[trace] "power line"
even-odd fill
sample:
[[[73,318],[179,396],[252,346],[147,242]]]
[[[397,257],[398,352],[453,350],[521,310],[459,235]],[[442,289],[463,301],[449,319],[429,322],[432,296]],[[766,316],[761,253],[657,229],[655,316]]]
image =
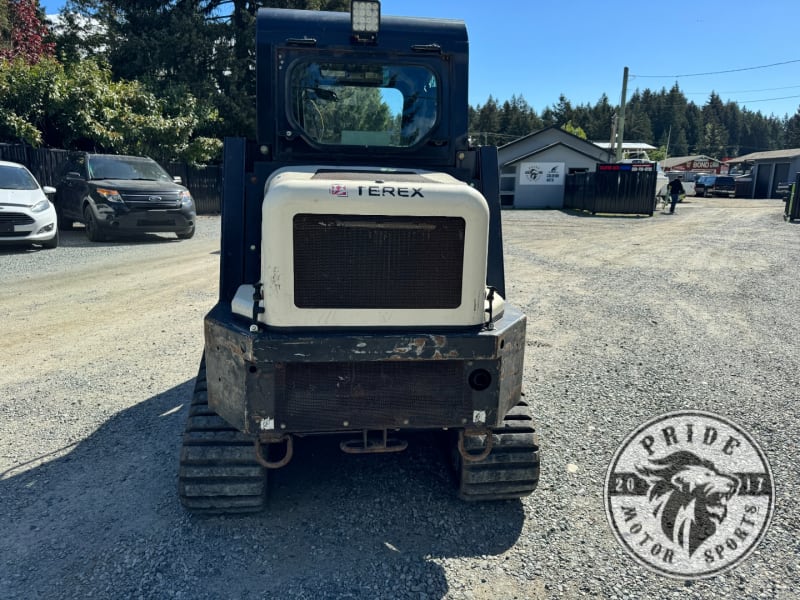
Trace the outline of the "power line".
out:
[[[795,85],[791,86],[787,86],[768,88],[755,89],[747,90],[725,91],[720,91],[715,93],[722,94],[726,94],[749,93],[755,92],[774,91],[779,90],[800,88],[800,85]],[[682,92],[686,95],[706,95],[710,94],[710,92]]]
[[[692,77],[714,75],[761,69],[767,68],[800,62],[800,59],[794,59],[792,60],[786,61],[764,65],[725,70],[719,71],[699,73],[668,75],[633,75],[633,77],[644,78],[673,78]]]
[[[736,101],[736,103],[741,104],[753,103],[758,102],[765,102],[777,100],[781,100],[795,98],[800,98],[800,95],[792,95],[790,96],[779,97],[773,98],[762,99],[750,100],[746,100]]]

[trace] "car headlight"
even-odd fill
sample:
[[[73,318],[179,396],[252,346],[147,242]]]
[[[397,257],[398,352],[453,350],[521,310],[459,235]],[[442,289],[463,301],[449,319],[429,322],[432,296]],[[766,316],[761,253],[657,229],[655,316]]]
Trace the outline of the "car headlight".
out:
[[[48,199],[44,198],[33,205],[30,210],[33,212],[41,212],[45,210],[49,207],[50,203]]]
[[[124,201],[121,196],[117,190],[101,188],[99,188],[95,191],[106,200],[112,202],[118,202],[120,203]]]
[[[190,207],[193,205],[193,199],[189,191],[180,191],[180,200],[182,205]]]

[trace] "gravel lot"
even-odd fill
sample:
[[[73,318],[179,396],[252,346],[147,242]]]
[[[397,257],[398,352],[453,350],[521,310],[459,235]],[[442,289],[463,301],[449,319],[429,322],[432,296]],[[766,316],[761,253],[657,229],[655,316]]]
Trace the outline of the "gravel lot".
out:
[[[239,518],[192,518],[181,509],[176,492],[177,455],[202,345],[202,317],[216,300],[220,219],[201,217],[196,238],[180,242],[167,235],[99,244],[86,243],[81,231],[65,233],[58,250],[40,251],[0,248],[0,547],[0,598],[548,598],[553,597],[796,598],[800,585],[800,532],[797,392],[800,375],[800,226],[783,222],[781,202],[690,198],[670,217],[594,216],[556,211],[505,211],[507,296],[529,314],[525,388],[538,422],[544,458],[540,489],[522,501],[475,505],[458,502],[443,457],[426,436],[415,436],[406,453],[372,457],[343,456],[327,438],[298,443],[293,463],[273,476],[268,512]],[[741,424],[761,445],[771,461],[777,489],[776,513],[760,549],[735,570],[710,580],[688,583],[666,579],[639,567],[612,538],[603,509],[602,489],[606,470],[616,447],[635,427],[659,414],[684,407],[717,412]]]

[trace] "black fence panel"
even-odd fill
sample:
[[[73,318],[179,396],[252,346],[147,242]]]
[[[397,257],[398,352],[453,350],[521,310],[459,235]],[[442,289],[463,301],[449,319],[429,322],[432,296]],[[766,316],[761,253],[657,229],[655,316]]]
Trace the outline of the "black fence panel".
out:
[[[596,173],[577,173],[567,175],[564,206],[593,213],[632,214],[645,214],[652,215],[655,207],[656,168],[654,163],[616,163],[614,164],[598,164]]]
[[[58,149],[36,148],[20,144],[0,144],[0,159],[25,165],[33,174],[41,186],[54,186],[60,165],[66,160],[67,151]]]
[[[198,214],[214,214],[220,212],[221,202],[222,174],[220,165],[197,166],[180,163],[168,163],[165,168],[173,176],[179,176],[182,182],[190,191],[195,201]]]
[[[221,184],[222,176],[221,167],[217,165],[197,166],[180,163],[171,163],[166,165],[166,169],[172,176],[180,176],[183,184],[190,190],[195,201],[198,214],[215,214],[220,212],[221,200]],[[68,154],[66,150],[46,148],[35,148],[22,144],[0,143],[0,160],[15,162],[25,165],[33,174],[42,186],[55,186],[60,165],[66,160]]]
[[[595,191],[595,172],[570,173],[566,176],[564,207],[580,210],[591,210],[594,201]]]

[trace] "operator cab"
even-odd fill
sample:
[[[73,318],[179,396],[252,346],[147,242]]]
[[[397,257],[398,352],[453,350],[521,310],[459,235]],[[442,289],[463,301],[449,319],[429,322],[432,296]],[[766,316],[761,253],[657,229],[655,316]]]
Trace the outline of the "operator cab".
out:
[[[319,13],[322,23],[310,23],[304,11],[261,9],[258,14],[257,37],[258,67],[258,143],[265,158],[297,164],[303,160],[364,164],[455,166],[457,152],[467,150],[467,32],[463,22],[402,17],[381,17],[376,2],[353,2],[353,13]],[[357,30],[365,21],[358,14],[370,14],[368,34]]]

